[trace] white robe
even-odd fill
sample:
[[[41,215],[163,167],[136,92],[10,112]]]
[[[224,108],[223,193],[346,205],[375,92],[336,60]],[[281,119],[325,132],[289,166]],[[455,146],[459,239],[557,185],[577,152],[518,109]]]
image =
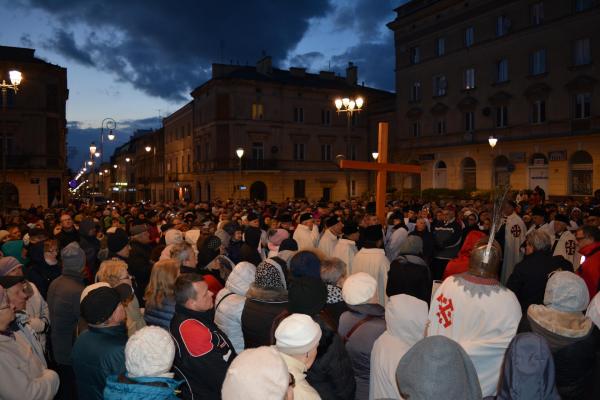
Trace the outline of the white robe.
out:
[[[446,279],[440,286],[433,297],[429,313],[429,323],[428,336],[443,335],[459,343],[470,357],[476,369],[482,390],[483,397],[496,395],[496,391],[499,379],[505,352],[510,342],[515,335],[522,315],[519,303],[513,292],[506,288],[499,285],[489,285],[472,282],[469,275],[464,276],[452,276]]]
[[[523,257],[523,253],[520,250],[522,244],[525,240],[527,229],[523,221],[514,211],[509,217],[508,215],[505,225],[505,236],[503,260],[501,275],[501,281],[504,285],[512,273],[515,265],[521,261]]]
[[[394,260],[398,257],[399,253],[398,249],[404,240],[408,237],[409,232],[405,227],[400,227],[394,231],[391,235],[389,240],[386,245],[386,255],[390,261]]]
[[[346,265],[346,275],[349,276],[352,272],[352,266],[354,258],[358,250],[354,241],[348,239],[341,238],[337,242],[333,252],[332,257],[336,257],[343,261]]]
[[[526,236],[532,232],[536,230],[541,230],[551,235],[549,231],[549,224],[545,223],[538,227],[537,228],[535,224],[532,224],[528,231],[527,230]]]
[[[375,248],[368,249],[363,247],[355,256],[352,265],[352,273],[365,272],[371,275],[377,282],[377,289],[378,301],[380,305],[385,306],[386,296],[387,275],[390,267],[390,262],[386,256],[383,249]]]
[[[557,239],[556,234],[553,238],[553,256],[563,256],[567,261],[571,262],[574,271],[576,272],[580,265],[580,261],[582,256],[577,250],[577,242],[573,233],[569,230],[565,230]]]
[[[296,228],[293,235],[293,239],[297,242],[299,251],[304,250],[314,250],[317,246],[318,241],[315,240],[315,236],[313,232],[305,225],[299,224]]]
[[[328,257],[332,257],[334,249],[338,241],[337,236],[332,233],[329,229],[326,229],[319,241],[318,248],[321,251]]]

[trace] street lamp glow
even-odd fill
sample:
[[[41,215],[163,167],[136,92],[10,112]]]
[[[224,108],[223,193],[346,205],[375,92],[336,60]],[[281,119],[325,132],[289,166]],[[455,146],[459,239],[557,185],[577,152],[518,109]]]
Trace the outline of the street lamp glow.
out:
[[[15,70],[11,70],[10,72],[9,70],[9,77],[12,85],[16,87],[16,86],[20,85],[20,84],[22,80],[22,73],[19,71]]]
[[[104,172],[106,174],[110,171],[107,169],[105,169]]]
[[[498,141],[498,139],[493,136],[491,136],[488,138],[488,142],[492,149],[495,147]]]
[[[151,145],[150,147],[149,145],[145,147],[145,151],[148,152],[150,152],[152,150]]]
[[[357,97],[355,101],[357,109],[361,109],[364,103],[364,99],[361,97]]]
[[[339,111],[341,109],[342,105],[342,100],[341,98],[337,98],[336,100],[335,98],[335,105],[337,110]]]
[[[241,159],[243,157],[244,153],[244,149],[240,147],[241,148],[236,149],[236,153],[238,157],[239,158]]]
[[[343,98],[342,101],[342,103],[344,107],[348,107],[349,103],[350,103],[350,99],[348,98]]]
[[[117,169],[118,166],[116,165],[118,164],[114,164],[113,167],[115,169]]]
[[[94,142],[93,141],[89,147],[89,149],[91,154],[95,154],[97,149],[97,148]]]
[[[87,164],[90,166],[94,163],[90,160],[91,161],[87,161]]]
[[[101,152],[95,152],[94,155],[96,158],[99,158],[101,154],[99,153]]]
[[[377,152],[372,152],[372,156],[374,160],[377,160],[379,155],[379,153]]]
[[[112,130],[113,129],[109,130],[109,132],[107,136],[107,138],[111,141],[115,139],[115,136]]]
[[[100,170],[99,175],[102,176],[103,174],[102,170],[101,172]]]
[[[128,164],[131,160],[131,158],[127,157],[126,156],[125,160]]]

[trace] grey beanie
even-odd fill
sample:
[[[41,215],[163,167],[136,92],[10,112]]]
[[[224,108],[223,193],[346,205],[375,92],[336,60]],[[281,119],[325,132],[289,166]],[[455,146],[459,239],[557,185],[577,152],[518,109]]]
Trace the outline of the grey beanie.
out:
[[[418,236],[414,235],[408,235],[404,241],[402,241],[398,247],[398,253],[396,254],[403,255],[421,255],[423,252],[423,243],[422,239]]]
[[[86,256],[83,250],[77,242],[71,242],[61,250],[61,256],[63,267],[63,272],[69,272],[78,274],[82,271],[85,266],[86,260]]]

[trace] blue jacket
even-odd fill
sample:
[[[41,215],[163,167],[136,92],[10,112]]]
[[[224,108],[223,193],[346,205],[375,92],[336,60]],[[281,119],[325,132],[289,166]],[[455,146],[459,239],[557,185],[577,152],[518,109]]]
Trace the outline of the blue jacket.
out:
[[[76,378],[78,397],[87,400],[102,400],[104,388],[109,375],[125,373],[125,360],[124,349],[128,339],[125,324],[106,328],[91,327],[77,338],[71,353],[72,363]]]
[[[164,298],[160,308],[151,306],[147,303],[144,314],[144,319],[147,325],[153,325],[158,326],[167,330],[167,332],[170,328],[170,323],[173,316],[175,312],[175,303],[174,299],[170,299]]]
[[[171,378],[153,377],[143,377],[133,378],[122,375],[112,375],[107,378],[106,386],[104,390],[104,400],[119,400],[123,399],[134,400],[176,400],[177,387],[183,382]]]

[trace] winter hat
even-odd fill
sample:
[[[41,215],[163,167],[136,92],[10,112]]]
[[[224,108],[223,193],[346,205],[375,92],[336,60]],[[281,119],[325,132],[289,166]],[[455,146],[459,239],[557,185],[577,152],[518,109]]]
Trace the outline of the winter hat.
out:
[[[410,235],[402,241],[398,247],[398,255],[421,255],[423,251],[423,244],[422,239],[418,236],[414,235]]]
[[[219,249],[221,245],[221,241],[217,236],[213,235],[211,236],[210,236],[205,240],[203,248],[204,247],[205,247],[209,250],[217,250]]]
[[[261,346],[261,347],[245,350],[236,357],[227,370],[221,392],[222,400],[237,400],[242,398],[246,400],[280,400],[284,398],[289,386],[289,374],[287,366],[281,356],[273,346]],[[257,366],[264,366],[264,368],[257,368]]]
[[[300,223],[301,223],[308,220],[313,219],[313,218],[312,214],[308,213],[304,213],[300,215],[300,220],[299,218]]]
[[[329,217],[325,222],[326,227],[331,227],[339,223],[341,220],[338,216],[334,215],[334,216]]]
[[[401,359],[396,371],[396,379],[400,393],[410,396],[410,400],[447,399],[476,400],[482,399],[482,393],[476,370],[470,358],[461,346],[454,341],[444,336],[431,336],[423,339],[414,345]]]
[[[254,248],[258,248],[258,244],[259,245],[262,232],[259,228],[248,226],[244,231],[244,240],[246,243]]]
[[[259,263],[256,269],[255,285],[260,288],[267,289],[278,289],[285,290],[285,285],[284,280],[283,273],[280,266],[276,262],[271,259],[267,259]]]
[[[186,242],[191,245],[194,250],[196,253],[198,252],[197,243],[199,237],[201,232],[197,229],[193,229],[186,232],[185,231],[184,238],[185,242]]]
[[[368,241],[372,242],[376,242],[383,239],[383,235],[382,226],[379,224],[375,225],[372,225],[365,228],[364,231],[365,239]]]
[[[22,265],[15,257],[9,256],[4,257],[0,258],[0,277],[3,277],[7,275],[14,270]]]
[[[303,277],[293,279],[288,290],[288,300],[289,298],[288,308],[289,312],[304,314],[311,316],[317,315],[325,307],[327,299],[327,287],[323,281],[310,277]]]
[[[223,226],[223,230],[228,234],[231,236],[233,236],[235,232],[241,230],[241,228],[237,223],[233,222],[229,222]]]
[[[138,331],[129,338],[125,347],[125,363],[127,371],[129,377],[158,377],[171,376],[170,372],[175,354],[175,346],[172,338],[168,331],[157,326],[146,326]]]
[[[183,242],[183,233],[180,231],[176,229],[170,229],[166,231],[165,236],[165,241],[166,245],[174,244],[178,244]]]
[[[576,274],[569,271],[557,271],[550,276],[547,283],[544,296],[544,305],[559,311],[568,312],[578,312],[586,310],[589,302],[589,293],[584,280]]]
[[[137,224],[139,225],[135,225],[130,228],[130,232],[131,236],[135,236],[143,233],[148,231],[148,228],[146,224]]]
[[[281,321],[275,332],[276,347],[281,353],[292,355],[304,354],[317,347],[322,334],[320,326],[309,316],[304,314],[292,314]]]
[[[289,223],[292,222],[292,218],[291,218],[290,214],[283,214],[278,217],[279,222],[285,223]]]
[[[109,319],[121,301],[121,297],[117,291],[109,286],[102,286],[88,291],[86,295],[80,303],[80,307],[81,315],[85,321],[89,324],[95,325],[103,323]]]
[[[96,224],[94,220],[90,218],[87,218],[82,220],[79,224],[79,232],[85,236],[90,236],[90,231],[96,228]]]
[[[292,238],[288,238],[288,239],[283,240],[279,246],[279,250],[280,252],[288,250],[289,251],[298,251],[298,246],[297,242],[293,239]]]
[[[376,293],[377,289],[377,282],[372,276],[364,272],[359,272],[349,276],[344,283],[342,290],[342,296],[345,302],[349,305],[358,305],[367,303]]]
[[[533,207],[532,210],[531,215],[534,216],[540,216],[546,218],[547,215],[545,211],[542,207],[536,206],[537,207]]]
[[[80,296],[80,304],[84,299],[92,290],[102,287],[110,287],[110,285],[106,282],[96,282],[96,283],[89,285],[83,289],[83,290]]]
[[[291,259],[289,263],[290,269],[293,277],[297,278],[305,276],[320,279],[320,275],[321,263],[319,259],[316,254],[310,251],[300,251],[294,255]]]
[[[277,229],[273,231],[272,232],[272,233],[268,239],[269,243],[269,244],[273,244],[275,246],[280,246],[283,241],[289,238],[289,233],[287,230],[283,229]]]
[[[344,225],[342,232],[345,235],[350,235],[359,231],[357,225],[353,223],[352,223]]]
[[[216,236],[213,235],[206,238],[202,244],[201,248],[199,249],[198,260],[201,266],[205,267],[213,261],[220,253],[219,248],[221,244],[221,240]]]
[[[113,233],[107,235],[107,243],[109,251],[113,253],[117,253],[127,246],[129,242],[129,238],[124,230],[119,228]]]
[[[84,268],[86,264],[86,256],[83,250],[77,242],[71,242],[61,250],[61,256],[63,268],[63,272],[69,272],[77,274],[80,274]]]
[[[557,212],[554,217],[554,221],[562,222],[566,224],[566,225],[570,225],[570,220],[568,216],[563,214],[558,214]]]

